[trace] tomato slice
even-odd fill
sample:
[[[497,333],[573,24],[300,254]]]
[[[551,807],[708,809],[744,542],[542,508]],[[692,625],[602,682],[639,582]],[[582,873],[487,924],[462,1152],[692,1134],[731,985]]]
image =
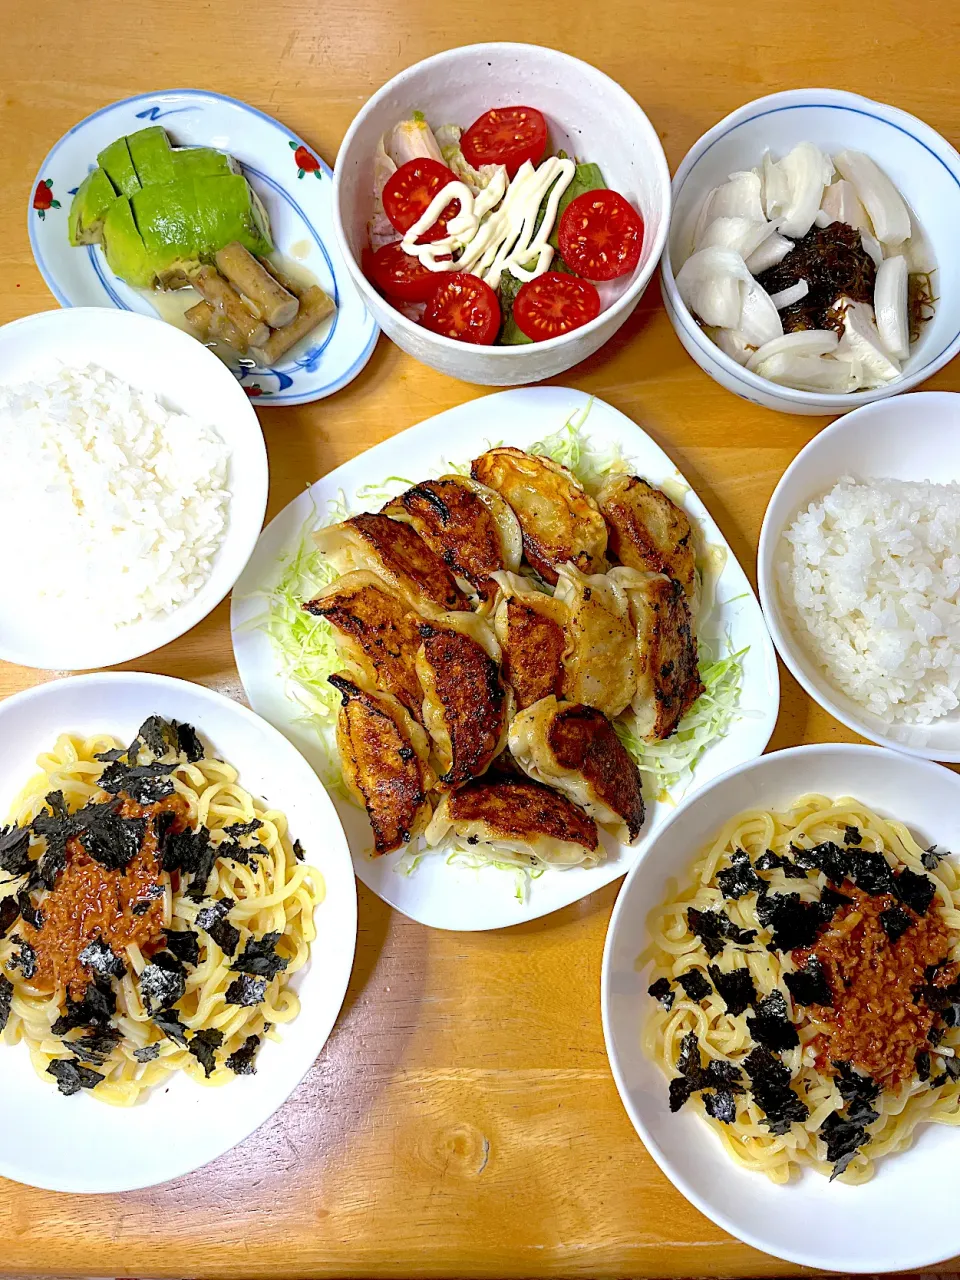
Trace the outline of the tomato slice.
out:
[[[384,245],[363,262],[365,273],[375,286],[387,297],[412,302],[426,302],[440,281],[442,273],[429,271],[415,256],[404,251],[400,242]]]
[[[403,234],[423,215],[436,194],[451,181],[457,181],[456,175],[443,164],[428,157],[406,161],[387,181],[382,196],[385,213],[394,227]],[[419,237],[417,243],[428,243],[446,236],[446,223],[459,212],[459,201],[451,201],[443,210],[435,224]]]
[[[462,272],[444,274],[429,300],[421,322],[424,327],[436,333],[458,340],[480,345],[492,345],[500,328],[501,318],[499,302],[493,289],[477,276]]]
[[[534,341],[540,341],[561,335],[586,324],[600,313],[600,299],[597,289],[588,281],[557,272],[547,272],[522,285],[514,300],[513,315],[517,325],[523,333]]]
[[[509,177],[513,178],[523,163],[528,160],[537,165],[543,156],[547,143],[547,127],[543,115],[535,108],[523,106],[512,106],[491,109],[476,120],[461,137],[461,148],[468,163],[477,168],[485,164],[502,164],[506,166]]]
[[[643,220],[633,207],[617,192],[603,189],[585,193],[571,201],[562,215],[558,230],[558,244],[565,263],[572,271],[590,280],[606,281],[631,273],[639,262],[644,236]]]

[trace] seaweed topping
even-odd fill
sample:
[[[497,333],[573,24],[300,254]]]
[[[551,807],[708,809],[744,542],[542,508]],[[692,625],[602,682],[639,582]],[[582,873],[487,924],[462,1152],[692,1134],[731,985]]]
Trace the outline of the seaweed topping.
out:
[[[895,944],[913,924],[913,917],[898,904],[881,912],[879,918],[882,926],[891,944]]]
[[[219,900],[209,907],[203,909],[197,913],[195,924],[205,931],[218,944],[225,955],[231,956],[235,954],[240,936],[240,931],[225,918],[235,905],[234,900],[228,897]]]
[[[704,1093],[704,1104],[707,1114],[721,1123],[733,1123],[736,1119],[736,1101],[733,1091],[729,1089],[723,1088],[711,1093]]]
[[[172,721],[172,726],[175,731],[178,751],[186,756],[188,763],[196,763],[203,759],[205,753],[203,747],[193,726]]]
[[[102,1066],[122,1038],[121,1032],[113,1027],[91,1029],[82,1036],[65,1044],[81,1059],[96,1066]]]
[[[662,977],[648,987],[648,994],[655,999],[668,1011],[672,1008],[675,998],[670,979]]]
[[[718,886],[724,898],[736,900],[752,892],[762,892],[764,883],[753,868],[747,853],[742,850],[735,850],[731,856],[731,864],[729,868],[719,872],[716,877]]]
[[[297,861],[303,862],[305,857],[302,845],[299,839],[295,839],[293,843],[293,851]]]
[[[68,1097],[84,1089],[93,1089],[105,1078],[103,1074],[84,1066],[75,1059],[57,1059],[50,1062],[46,1071],[56,1079],[59,1092]]]
[[[178,930],[166,929],[166,948],[183,963],[195,968],[199,961],[199,945],[197,933],[191,930]]]
[[[946,1074],[952,1082],[956,1082],[960,1077],[960,1060],[956,1056],[952,1056],[945,1059],[944,1063]]]
[[[756,280],[770,293],[777,293],[803,280],[807,281],[809,291],[803,299],[780,312],[786,333],[812,329],[839,328],[838,316],[830,309],[839,298],[846,297],[858,302],[873,302],[877,267],[863,247],[860,231],[844,223],[834,222],[824,228],[815,226],[804,236],[796,240],[792,251],[778,264],[759,274]]]
[[[936,885],[930,877],[916,873],[905,867],[895,878],[895,893],[903,903],[919,916],[925,916],[936,894]]]
[[[735,925],[722,910],[710,910],[700,911],[692,907],[685,913],[689,929],[703,944],[709,957],[713,958],[723,950],[727,940],[745,946],[750,945],[757,936],[755,930],[744,930]]]
[[[35,907],[27,890],[21,890],[16,897],[17,906],[24,921],[38,931],[42,928],[44,917],[42,911]]]
[[[896,894],[896,880],[888,862],[882,853],[861,849],[850,849],[848,853],[848,877],[859,888],[871,896],[881,896],[888,893]]]
[[[837,1088],[848,1108],[855,1107],[860,1115],[864,1114],[862,1108],[873,1101],[880,1095],[881,1085],[870,1076],[855,1069],[849,1061],[835,1060],[831,1063],[837,1073]],[[878,1118],[874,1112],[873,1119]]]
[[[29,855],[30,841],[30,829],[26,827],[22,828],[13,825],[0,827],[0,869],[12,877],[17,877],[26,873],[31,869],[32,861]]]
[[[128,749],[122,748],[113,748],[101,753],[95,753],[93,758],[98,761],[104,763],[113,763],[125,758]]]
[[[197,1031],[191,1038],[187,1046],[190,1053],[195,1057],[204,1069],[205,1077],[209,1078],[215,1068],[215,1058],[216,1050],[220,1048],[224,1039],[223,1032],[210,1028]]]
[[[859,846],[862,842],[862,836],[859,829],[853,825],[845,825],[845,843],[848,845]]]
[[[843,1116],[842,1112],[833,1112],[826,1117],[818,1131],[826,1145],[826,1160],[834,1166],[830,1176],[830,1182],[844,1172],[858,1150],[871,1140],[864,1123]]]
[[[243,1045],[227,1058],[225,1065],[237,1075],[250,1075],[256,1073],[256,1067],[253,1063],[260,1045],[260,1037],[252,1035],[245,1040]]]
[[[151,1015],[151,1020],[164,1035],[184,1047],[187,1045],[187,1030],[176,1011],[172,1009],[161,1009]]]
[[[775,1135],[783,1135],[789,1131],[791,1124],[803,1122],[809,1114],[809,1108],[790,1086],[791,1077],[789,1070],[768,1050],[761,1046],[752,1050],[743,1061],[743,1066],[751,1081],[751,1091],[758,1106],[764,1113],[764,1125]]]
[[[32,825],[35,833],[46,840],[46,850],[38,866],[38,876],[47,889],[53,889],[57,877],[66,865],[66,846],[69,839],[75,836],[89,856],[110,870],[123,870],[141,848],[147,824],[146,818],[124,818],[119,814],[117,800],[89,804],[71,814],[67,813],[61,792],[53,792],[45,798],[52,812],[38,814]]]
[[[832,992],[825,972],[820,961],[816,956],[811,956],[803,968],[783,974],[785,983],[795,1003],[801,1005],[816,1005],[832,1006],[834,1002]]]
[[[743,1013],[756,999],[757,994],[753,979],[748,969],[740,968],[728,973],[721,972],[717,966],[711,965],[707,968],[711,979],[718,993],[725,1004],[727,1013],[732,1016],[737,1016]]]
[[[852,897],[837,890],[828,885],[820,891],[820,904],[825,913],[830,912],[826,918],[828,922],[839,908],[854,901]]]
[[[173,735],[171,727],[157,715],[153,715],[143,722],[136,736],[158,757],[163,755],[171,748]],[[128,759],[132,760],[128,753]]]
[[[243,974],[228,985],[225,995],[226,1003],[246,1007],[252,1007],[262,1002],[265,998],[267,982],[265,978],[256,978]]]
[[[277,955],[275,949],[281,935],[279,931],[266,933],[260,940],[249,936],[243,953],[231,966],[232,970],[271,980],[281,971],[285,970],[289,962],[287,958]]]
[[[133,1056],[138,1063],[144,1064],[157,1058],[160,1052],[160,1042],[154,1042],[134,1050]]]
[[[849,873],[849,851],[845,851],[833,841],[825,841],[808,849],[798,846],[791,846],[796,865],[805,871],[821,871],[832,884],[840,885]]]
[[[799,1037],[795,1026],[790,1019],[785,997],[780,990],[776,989],[756,1004],[756,1017],[747,1018],[747,1025],[754,1040],[765,1048],[773,1052],[782,1052],[796,1047],[799,1043]]]
[[[108,945],[99,936],[89,944],[79,953],[79,962],[99,977],[105,979],[112,977],[122,978],[126,972],[126,967],[122,958],[114,953]]]
[[[233,837],[240,837],[253,834],[261,828],[263,824],[261,820],[255,818],[245,823],[235,823],[228,826],[224,829],[227,834]]]
[[[160,899],[164,893],[164,887],[159,881],[145,888],[143,895],[132,907],[133,914],[138,915],[145,914],[153,901]]]
[[[21,938],[17,937],[11,940],[17,945],[17,952],[10,957],[6,966],[11,969],[19,968],[25,980],[33,979],[37,970],[37,963],[36,952],[32,945]]]
[[[768,849],[757,858],[755,865],[757,870],[768,870],[781,869],[787,878],[800,879],[804,881],[807,877],[807,871],[800,867],[791,859],[772,850]]]
[[[937,1048],[942,1042],[946,1034],[946,1028],[932,1028],[928,1034],[927,1038],[930,1045]]]
[[[695,1002],[701,1001],[711,994],[712,989],[710,983],[700,971],[692,969],[680,975],[676,979],[689,999]]]
[[[821,902],[801,900],[798,893],[785,894],[770,894],[760,898],[757,904],[757,915],[763,925],[771,930],[773,937],[767,949],[784,953],[812,946],[824,924],[828,922],[836,910]]]
[[[177,957],[166,950],[154,956],[152,962],[144,968],[139,977],[139,989],[141,998],[148,1013],[152,1014],[158,1009],[168,1009],[184,996],[186,976],[183,965]]]
[[[11,896],[0,899],[0,939],[4,938],[20,915],[20,908],[16,897]]]
[[[116,1011],[116,996],[110,984],[96,979],[87,986],[81,1001],[73,1001],[68,994],[65,1012],[54,1022],[51,1030],[53,1035],[61,1037],[71,1030],[80,1027],[96,1026],[107,1027]]]
[[[12,1004],[13,988],[13,984],[0,972],[0,1033],[4,1030],[10,1014]]]
[[[142,765],[124,765],[120,760],[106,765],[96,784],[109,793],[115,795],[122,791],[138,804],[147,805],[156,803],[174,793],[174,783],[170,776],[179,766],[179,762],[167,763],[156,761]]]
[[[704,1071],[696,1032],[688,1032],[681,1041],[681,1050],[676,1067],[681,1073],[680,1077],[671,1080],[669,1086],[669,1103],[671,1112],[677,1112],[695,1092],[714,1089],[718,1095],[728,1095],[732,1101],[733,1095],[745,1093],[740,1069],[734,1064],[726,1061],[711,1060]],[[725,1122],[730,1122],[724,1118],[730,1110],[725,1098],[710,1102],[711,1094],[705,1094],[704,1101],[708,1113]]]
[[[935,871],[942,860],[953,855],[948,851],[939,852],[936,845],[931,845],[921,856],[921,860],[924,867],[929,871]]]
[[[167,833],[161,843],[161,858],[163,869],[169,872],[177,870],[182,874],[193,878],[186,895],[193,901],[201,901],[206,893],[206,887],[218,856],[218,849],[210,843],[209,833],[201,827],[194,832],[188,829]]]
[[[918,1078],[921,1082],[925,1082],[930,1079],[931,1069],[931,1060],[929,1051],[925,1049],[918,1052],[915,1059],[915,1067]]]

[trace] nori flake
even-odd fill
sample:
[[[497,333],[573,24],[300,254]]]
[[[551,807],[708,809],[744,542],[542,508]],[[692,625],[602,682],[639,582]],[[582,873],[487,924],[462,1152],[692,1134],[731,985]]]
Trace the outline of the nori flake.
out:
[[[243,1045],[227,1058],[225,1065],[237,1075],[250,1075],[256,1073],[256,1067],[253,1063],[260,1045],[260,1037],[251,1034],[245,1041]]]
[[[956,1082],[960,1075],[960,1060],[955,1055],[944,1059],[945,1072],[951,1081]]]
[[[856,1109],[861,1119],[865,1113],[863,1108],[876,1099],[882,1090],[880,1084],[867,1074],[857,1071],[848,1060],[833,1060],[832,1065],[838,1073],[837,1086],[839,1093],[851,1111]],[[878,1118],[874,1111],[872,1119]]]
[[[845,828],[845,843],[849,846],[859,846],[862,842],[862,836],[859,829],[853,825],[847,825]]]
[[[709,981],[697,969],[692,969],[680,975],[676,979],[689,999],[695,1002],[701,1001],[711,994],[712,989]]]
[[[252,936],[247,939],[244,951],[231,966],[232,970],[271,980],[280,972],[287,968],[288,959],[276,954],[275,947],[281,936],[280,931],[266,933],[261,939],[256,939]]]
[[[849,873],[849,853],[832,841],[825,841],[808,849],[800,846],[791,846],[797,866],[806,871],[821,871],[832,884],[840,885]]]
[[[267,982],[265,978],[254,978],[244,973],[228,985],[225,994],[226,1003],[246,1007],[252,1007],[262,1002],[265,997]]]
[[[84,1066],[75,1059],[57,1059],[50,1062],[46,1071],[55,1078],[60,1093],[68,1097],[84,1089],[93,1089],[105,1078],[103,1074]]]
[[[98,1066],[102,1065],[122,1038],[120,1031],[111,1027],[92,1029],[73,1041],[63,1043],[85,1062]]]
[[[799,1043],[799,1037],[795,1026],[790,1019],[785,997],[781,991],[775,990],[756,1004],[756,1017],[747,1018],[747,1025],[754,1040],[765,1048],[773,1052],[782,1052],[796,1047]]]
[[[302,845],[299,839],[295,839],[293,843],[293,851],[297,861],[303,862],[305,857]]]
[[[106,766],[98,780],[98,785],[108,793],[115,794],[123,791],[134,801],[143,805],[153,804],[173,794],[175,788],[170,774],[178,767],[178,763],[164,763],[157,761],[148,764],[128,766],[118,761]]]
[[[813,945],[820,930],[833,913],[826,915],[821,902],[802,901],[798,893],[785,894],[770,894],[759,899],[757,905],[757,915],[763,925],[772,931],[773,937],[768,949],[784,953]]]
[[[204,749],[193,726],[172,721],[172,726],[175,730],[179,752],[184,754],[189,763],[196,763],[204,758]]]
[[[25,921],[38,931],[42,928],[44,917],[42,911],[34,905],[27,890],[21,890],[16,897],[19,913]]]
[[[33,821],[33,831],[47,841],[47,849],[39,864],[38,875],[46,888],[51,889],[66,863],[66,841],[75,835],[88,854],[108,869],[123,870],[141,847],[146,827],[146,819],[120,817],[116,800],[89,804],[71,814],[67,814],[59,791],[45,797],[53,810],[52,814],[41,813]]]
[[[225,832],[229,835],[235,837],[239,837],[253,834],[263,826],[262,821],[255,818],[245,823],[234,823],[224,828]]]
[[[931,1060],[929,1050],[923,1049],[916,1054],[915,1061],[915,1066],[918,1078],[922,1082],[929,1080],[931,1071]]]
[[[939,852],[936,845],[933,845],[921,854],[921,860],[924,867],[929,871],[935,871],[941,861],[953,855],[948,851]]]
[[[0,939],[4,938],[20,915],[20,908],[16,896],[8,896],[0,900]]]
[[[204,1069],[205,1076],[209,1078],[215,1068],[215,1058],[216,1050],[220,1048],[224,1039],[223,1033],[215,1028],[198,1030],[191,1038],[187,1046],[190,1053],[195,1057]]]
[[[145,720],[139,729],[137,737],[158,757],[164,755],[171,746],[173,735],[169,725],[157,715],[152,715]]]
[[[928,1034],[928,1042],[934,1047],[938,1047],[942,1042],[946,1034],[946,1028],[932,1028]]]
[[[881,912],[879,918],[882,926],[891,944],[895,944],[914,923],[913,918],[903,907],[896,905]]]
[[[150,907],[151,903],[163,897],[164,891],[163,885],[157,882],[145,889],[142,897],[133,905],[132,910],[133,914],[138,915],[145,914]]]
[[[736,1119],[736,1100],[733,1092],[729,1089],[719,1089],[715,1092],[704,1094],[703,1100],[707,1114],[721,1123],[733,1123]]]
[[[756,870],[768,870],[781,869],[787,878],[800,879],[804,881],[807,877],[807,871],[800,867],[792,860],[785,855],[778,854],[773,850],[768,849],[758,857],[755,864]]]
[[[187,1041],[187,1029],[181,1021],[178,1013],[172,1009],[162,1009],[151,1015],[151,1020],[163,1034],[185,1048]]]
[[[160,1046],[159,1042],[154,1042],[135,1050],[133,1055],[136,1061],[142,1064],[153,1060],[159,1056],[160,1050]]]
[[[820,897],[820,904],[824,913],[825,923],[829,922],[840,907],[850,904],[853,900],[849,895],[842,893],[828,885],[821,890]]]
[[[11,1010],[13,991],[13,984],[0,972],[0,1033],[5,1027]]]
[[[21,938],[17,937],[12,940],[18,948],[17,953],[11,956],[7,963],[10,969],[19,968],[23,975],[24,979],[29,980],[35,976],[37,968],[36,951],[30,944]]]
[[[669,1108],[672,1114],[678,1111],[698,1089],[693,1080],[681,1076],[673,1078],[669,1081]]]
[[[936,894],[936,885],[930,877],[916,873],[905,867],[895,878],[895,892],[902,902],[919,916],[925,916]]]
[[[168,872],[179,871],[184,875],[194,877],[186,895],[193,901],[200,901],[205,896],[206,886],[219,852],[210,842],[209,833],[202,827],[194,831],[186,829],[173,833],[165,833],[161,845],[162,868]]]
[[[783,974],[785,983],[795,1003],[801,1005],[815,1004],[833,1007],[833,996],[826,975],[819,960],[815,956],[810,958],[803,969]]]
[[[114,763],[126,757],[127,749],[121,748],[113,748],[101,753],[96,753],[93,758],[99,762],[108,763]]]
[[[756,990],[752,976],[747,968],[741,968],[725,974],[716,965],[709,965],[708,970],[711,979],[718,993],[725,1004],[727,1013],[734,1017],[742,1014],[756,999]]]
[[[727,940],[742,945],[748,945],[756,939],[756,930],[744,930],[735,925],[722,910],[709,910],[701,911],[691,907],[686,914],[688,926],[693,934],[702,942],[710,959],[723,950]]]
[[[929,1085],[930,1089],[937,1089],[947,1082],[948,1077],[945,1071],[937,1075],[937,1076],[930,1080]]]
[[[170,1009],[185,993],[185,971],[179,959],[170,952],[161,952],[153,957],[152,961],[141,973],[138,980],[141,998],[147,1011],[152,1014],[156,1009]]]
[[[79,954],[80,963],[91,970],[98,976],[105,979],[112,977],[122,978],[125,974],[127,968],[122,958],[114,953],[111,948],[99,937],[84,948]]]
[[[882,853],[861,849],[849,849],[848,854],[848,876],[858,888],[872,896],[880,896],[887,893],[896,894],[896,880],[890,867]]]
[[[166,929],[166,948],[171,952],[183,963],[195,967],[199,961],[199,949],[198,936],[196,932],[188,929],[182,930]]]
[[[751,1081],[751,1090],[759,1108],[765,1113],[763,1122],[773,1135],[782,1135],[788,1132],[792,1123],[804,1121],[809,1114],[809,1108],[790,1086],[790,1071],[764,1047],[756,1047],[744,1060],[743,1065]]]
[[[845,1170],[858,1150],[868,1142],[870,1137],[864,1124],[843,1115],[839,1112],[830,1113],[820,1126],[819,1133],[827,1147],[826,1159],[834,1166],[830,1176],[831,1182]]]
[[[28,872],[33,864],[29,855],[30,841],[30,828],[12,825],[0,827],[0,869],[12,877],[17,877]]]
[[[116,995],[111,986],[94,980],[87,987],[81,1000],[75,1002],[68,996],[66,1002],[66,1010],[54,1023],[51,1029],[53,1035],[61,1037],[71,1030],[80,1027],[96,1026],[101,1027],[108,1026],[116,1010]]]
[[[736,900],[752,892],[762,892],[763,882],[754,869],[746,852],[742,850],[735,850],[731,856],[731,864],[729,868],[719,872],[716,877],[718,886],[724,898]]]
[[[208,933],[220,947],[224,954],[230,956],[234,956],[240,937],[239,930],[225,918],[235,905],[234,900],[228,897],[219,900],[212,905],[198,912],[195,921],[198,927]]]
[[[665,977],[661,977],[648,987],[648,994],[659,1002],[665,1010],[669,1011],[673,1005],[675,997],[670,980]]]

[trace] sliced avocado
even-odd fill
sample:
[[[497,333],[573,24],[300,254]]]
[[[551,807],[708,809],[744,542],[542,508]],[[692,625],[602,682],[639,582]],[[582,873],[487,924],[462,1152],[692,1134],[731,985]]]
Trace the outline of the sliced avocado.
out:
[[[69,239],[72,246],[96,243],[100,241],[103,220],[109,206],[118,199],[112,184],[103,170],[98,167],[90,172],[80,185],[72,201],[69,216]]]
[[[188,178],[233,174],[239,172],[239,167],[233,157],[209,147],[173,148],[172,156],[175,178]]]
[[[108,209],[102,225],[102,239],[107,262],[113,272],[128,283],[136,287],[146,288],[151,286],[156,275],[143,240],[137,229],[129,198],[122,197],[114,200]]]
[[[200,234],[199,241],[201,255],[210,259],[217,250],[234,241],[238,241],[253,254],[262,256],[272,252],[273,248],[265,213],[243,175],[227,174],[193,179],[198,208]]]
[[[100,152],[97,158],[100,166],[106,173],[118,194],[129,196],[140,189],[140,183],[129,150],[126,137],[121,137]]]
[[[151,126],[127,136],[127,142],[132,159],[141,187],[172,182],[175,178],[174,165],[169,139],[164,129],[159,126]]]
[[[198,261],[199,255],[199,219],[193,184],[189,181],[182,181],[146,187],[132,197],[133,215],[154,271],[158,274],[165,272],[175,264]]]

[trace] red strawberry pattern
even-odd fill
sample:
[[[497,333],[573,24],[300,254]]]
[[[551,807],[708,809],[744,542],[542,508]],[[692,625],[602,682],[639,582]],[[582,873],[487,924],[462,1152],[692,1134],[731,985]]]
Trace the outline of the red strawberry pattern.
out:
[[[61,207],[60,202],[53,197],[53,184],[51,179],[46,179],[39,182],[33,197],[32,206],[37,212],[40,219],[44,221],[46,212],[50,209],[57,209]]]
[[[302,179],[307,173],[311,173],[319,179],[321,176],[319,159],[303,145],[291,140],[289,144],[294,151],[294,160],[298,167],[298,179]]]
[[[258,383],[243,385],[243,389],[249,398],[256,398],[262,396],[264,393],[262,388]]]

